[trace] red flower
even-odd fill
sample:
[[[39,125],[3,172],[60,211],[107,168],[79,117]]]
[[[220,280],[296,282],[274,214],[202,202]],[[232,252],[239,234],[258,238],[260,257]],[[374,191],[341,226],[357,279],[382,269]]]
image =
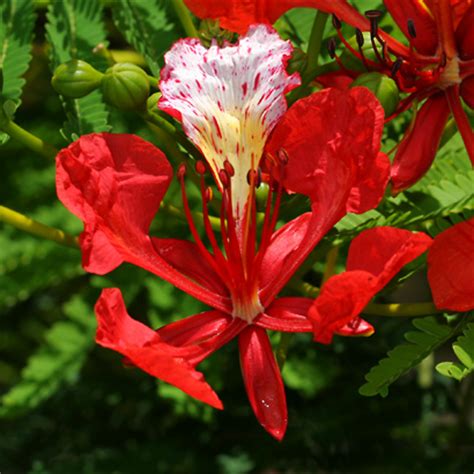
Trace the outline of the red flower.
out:
[[[341,20],[363,31],[371,31],[371,40],[376,56],[375,62],[364,56],[361,49],[353,49],[342,36],[338,28],[338,34],[346,46],[370,70],[375,70],[393,76],[401,90],[410,95],[402,103],[397,113],[403,111],[416,101],[427,99],[416,116],[414,123],[407,132],[397,151],[392,172],[393,191],[397,193],[417,182],[429,168],[436,154],[443,131],[450,114],[454,116],[470,158],[474,165],[474,135],[460,100],[461,96],[470,108],[474,107],[474,8],[473,0],[409,0],[402,2],[398,0],[385,0],[384,4],[410,43],[409,49],[378,28],[377,21],[383,12],[373,11],[366,12],[368,19],[363,17],[345,0],[272,0],[246,1],[186,0],[187,5],[194,13],[202,18],[219,18],[223,27],[240,32],[254,22],[273,22],[283,13],[293,7],[312,7],[334,14]]]
[[[190,139],[200,148],[207,162],[195,164],[201,180],[203,226],[209,246],[198,233],[187,201],[184,166],[178,169],[184,207],[195,242],[148,236],[148,229],[171,180],[171,168],[163,154],[150,144],[133,135],[92,134],[84,136],[59,153],[57,160],[57,187],[60,200],[86,224],[81,239],[84,268],[103,275],[125,262],[143,267],[210,306],[210,310],[170,324],[154,331],[128,316],[119,289],[104,289],[96,306],[98,320],[97,343],[123,353],[134,365],[217,408],[223,405],[196,368],[202,360],[237,336],[243,376],[251,406],[262,426],[277,439],[282,439],[288,422],[284,388],[266,331],[313,332],[313,327],[307,316],[312,299],[276,296],[328,230],[348,212],[363,212],[379,204],[388,179],[389,159],[379,151],[384,111],[367,89],[355,88],[349,92],[328,89],[298,102],[285,114],[284,91],[296,83],[295,77],[286,75],[284,64],[290,45],[280,40],[271,29],[254,28],[238,45],[205,50],[194,40],[179,41],[165,57],[167,65],[163,72],[161,106],[180,118]],[[304,194],[310,199],[310,210],[275,231],[283,189]],[[211,196],[203,178],[209,168],[222,196],[220,240],[212,231],[207,204]],[[261,234],[257,232],[255,189],[260,185],[260,162],[265,144],[264,166],[268,175],[269,191]],[[369,325],[353,325],[348,318],[348,325],[340,327],[340,334],[361,334],[371,329]]]
[[[435,237],[433,244],[428,254],[428,278],[435,304],[438,308],[456,311],[466,311],[474,309],[474,217],[470,220],[457,224]]]
[[[423,253],[431,244],[431,238],[422,233],[415,233],[405,230],[387,227],[379,227],[362,232],[350,245],[346,267],[346,272],[332,277],[322,287],[321,292],[308,312],[314,326],[314,339],[319,342],[330,343],[334,333],[338,333],[344,326],[355,327],[367,323],[358,317],[364,308],[377,293],[399,272],[402,267]]]

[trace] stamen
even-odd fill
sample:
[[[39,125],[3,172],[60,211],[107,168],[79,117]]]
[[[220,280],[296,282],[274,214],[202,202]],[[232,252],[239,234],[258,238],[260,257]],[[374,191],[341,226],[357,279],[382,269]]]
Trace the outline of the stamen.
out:
[[[355,29],[356,40],[359,47],[360,48],[362,48],[364,44],[364,37],[362,31],[358,28]],[[362,54],[362,51],[361,52]]]
[[[371,37],[374,38],[378,35],[378,21],[380,17],[381,17],[383,13],[379,10],[369,10],[365,12],[365,16],[370,20],[371,31],[370,29]]]
[[[186,165],[183,163],[181,163],[178,167],[177,175],[177,179],[180,181],[183,180],[183,179],[186,174]]]
[[[224,169],[222,169],[218,171],[219,178],[224,189],[228,189],[230,186],[230,178],[228,172]]]
[[[407,29],[409,34],[412,38],[416,38],[417,34],[416,35],[416,30],[415,25],[413,19],[408,19],[407,24]]]
[[[198,174],[202,176],[203,175],[206,173],[206,166],[203,161],[199,160],[197,160],[195,165],[195,169]]]
[[[399,57],[398,57],[394,63],[393,64],[391,70],[391,76],[394,77],[400,69],[403,63],[403,59]]]
[[[330,38],[328,41],[327,46],[328,51],[331,58],[334,59],[336,56],[336,42],[334,38]]]
[[[341,22],[337,16],[336,15],[332,15],[332,23],[335,29],[340,30],[342,26]]]
[[[229,177],[233,177],[235,175],[235,171],[234,168],[231,163],[227,160],[225,160],[223,165],[225,170],[229,176]]]
[[[277,152],[277,155],[280,162],[280,164],[284,166],[288,164],[289,160],[289,157],[287,152],[284,148],[280,148]]]

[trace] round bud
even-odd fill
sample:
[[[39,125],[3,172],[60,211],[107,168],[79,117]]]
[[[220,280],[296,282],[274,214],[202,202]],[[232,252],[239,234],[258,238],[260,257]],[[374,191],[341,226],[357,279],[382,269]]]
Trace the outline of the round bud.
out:
[[[367,88],[377,97],[384,109],[386,118],[390,116],[396,111],[400,100],[399,91],[396,82],[386,75],[376,72],[369,72],[361,75],[351,83],[351,87],[362,86]]]
[[[144,107],[148,97],[150,89],[148,77],[144,70],[134,64],[124,63],[118,63],[111,67],[106,71],[101,84],[103,95],[106,102],[113,106],[123,110],[131,110]]]
[[[63,96],[73,98],[80,98],[85,96],[100,86],[102,79],[104,75],[86,62],[81,60],[72,60],[58,66],[54,72],[51,83],[55,90]]]

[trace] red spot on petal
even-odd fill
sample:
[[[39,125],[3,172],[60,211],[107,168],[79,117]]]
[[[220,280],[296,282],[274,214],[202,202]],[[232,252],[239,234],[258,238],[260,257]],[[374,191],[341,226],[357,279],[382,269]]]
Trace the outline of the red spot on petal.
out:
[[[259,83],[260,79],[260,73],[258,73],[255,78],[254,85],[253,87],[254,91],[258,88]]]
[[[248,85],[246,82],[242,84],[242,86],[243,96],[245,97],[247,93],[248,89]]]
[[[216,116],[212,116],[212,118],[214,125],[216,129],[217,134],[219,138],[222,138],[222,133],[219,125],[215,117]]]

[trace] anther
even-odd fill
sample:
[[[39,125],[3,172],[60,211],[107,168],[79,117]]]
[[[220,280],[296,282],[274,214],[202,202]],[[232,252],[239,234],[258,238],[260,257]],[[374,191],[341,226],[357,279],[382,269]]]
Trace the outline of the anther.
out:
[[[230,185],[230,179],[229,175],[225,169],[222,169],[218,171],[219,178],[224,189],[228,188]]]
[[[355,31],[356,39],[357,43],[360,48],[363,46],[364,42],[364,37],[362,31],[358,28],[356,28]]]
[[[199,160],[197,162],[196,160],[195,168],[196,172],[200,175],[204,175],[206,171],[206,166],[203,161]]]
[[[445,52],[442,52],[441,55],[441,60],[439,64],[439,67],[444,68],[446,66],[447,62],[447,57]]]
[[[211,187],[207,187],[205,193],[204,197],[206,202],[207,203],[208,203],[212,200],[213,196],[213,192]]]
[[[375,10],[375,9],[373,10],[368,10],[364,12],[365,16],[370,20],[375,19],[379,19],[383,14],[383,12],[379,10]]]
[[[342,26],[341,22],[337,16],[336,15],[332,15],[332,23],[335,29],[340,30]]]
[[[328,51],[331,58],[334,59],[336,55],[336,42],[334,38],[330,38],[328,41],[327,46]]]
[[[370,32],[372,38],[376,37],[378,34],[378,21],[381,16],[382,16],[382,12],[379,10],[369,10],[365,12],[365,16],[370,20],[371,31]]]
[[[415,25],[413,19],[408,19],[407,24],[407,29],[409,34],[412,38],[416,38],[417,34],[416,35],[416,30]]]
[[[287,152],[284,148],[280,148],[277,152],[278,160],[279,158],[280,163],[284,166],[288,163],[289,159],[288,153]]]
[[[180,180],[182,180],[186,174],[186,165],[183,163],[181,163],[178,168],[177,173],[177,178]]]
[[[391,75],[394,76],[395,76],[400,69],[403,63],[403,62],[402,58],[398,57],[393,64],[391,70]]]
[[[261,185],[262,177],[262,172],[260,166],[257,171],[252,169],[248,171],[247,176],[247,183],[252,186],[252,185],[256,187],[257,188]]]
[[[230,162],[226,159],[224,162],[224,168],[227,173],[229,176],[230,177],[234,176],[235,172],[234,168]]]

